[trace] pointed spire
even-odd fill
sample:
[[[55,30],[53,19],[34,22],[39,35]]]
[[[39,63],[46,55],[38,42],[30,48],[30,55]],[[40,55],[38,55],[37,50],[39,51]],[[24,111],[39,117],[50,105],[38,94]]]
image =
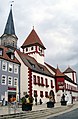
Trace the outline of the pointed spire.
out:
[[[60,69],[58,67],[58,63],[57,65],[57,69]]]
[[[14,22],[13,21],[12,8],[12,3],[11,6],[10,11],[7,22],[5,27],[4,34],[10,34],[13,35],[11,34],[15,35]]]

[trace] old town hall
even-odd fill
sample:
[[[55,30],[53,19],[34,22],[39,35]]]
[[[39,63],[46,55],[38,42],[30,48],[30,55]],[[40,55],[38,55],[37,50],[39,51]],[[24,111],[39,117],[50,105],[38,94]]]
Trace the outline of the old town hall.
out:
[[[17,47],[17,41],[19,40],[17,36],[16,35],[13,18],[12,7],[11,5],[10,11],[5,28],[3,33],[0,38],[0,101],[4,100],[2,99],[4,98],[7,102],[11,101],[11,98],[19,102],[23,95],[27,93],[34,98],[36,97],[39,103],[40,98],[45,104],[48,100],[48,98],[51,94],[56,102],[60,102],[62,94],[67,94],[69,97],[69,104],[71,101],[71,96],[73,100],[74,101],[78,100],[78,96],[77,79],[76,71],[75,71],[70,67],[69,67],[63,72],[61,72],[58,66],[55,69],[51,64],[50,66],[48,61],[48,63],[44,62],[45,56],[45,50],[47,50],[38,35],[35,29],[33,28],[28,36],[26,36],[26,38],[21,46],[21,52]]]

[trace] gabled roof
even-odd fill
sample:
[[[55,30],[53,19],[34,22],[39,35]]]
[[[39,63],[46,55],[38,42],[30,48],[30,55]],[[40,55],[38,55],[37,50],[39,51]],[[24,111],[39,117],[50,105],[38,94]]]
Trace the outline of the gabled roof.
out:
[[[12,62],[19,64],[20,64],[20,63],[15,56],[14,59],[12,59],[9,57],[7,52],[11,51],[10,50],[9,48],[2,46],[0,46],[0,50],[1,48],[3,53],[2,54],[1,56],[0,54],[0,59],[2,59]]]
[[[12,10],[12,5],[10,11],[7,21],[4,32],[4,34],[13,35],[15,35],[14,23],[13,19]]]
[[[65,75],[61,72],[59,68],[57,67],[55,76],[59,76],[64,77]]]
[[[31,69],[32,71],[45,75],[50,77],[54,77],[52,73],[43,65],[39,63],[33,58],[29,56],[28,55],[23,53],[18,50],[16,50],[16,51],[25,65]]]
[[[60,70],[57,65],[57,69],[46,63],[45,63],[51,70],[55,72],[55,76],[59,76],[63,77],[64,75]]]
[[[46,65],[55,73],[56,73],[56,69],[50,65],[45,62]]]
[[[71,73],[75,72],[76,73],[72,68],[68,67],[63,73]]]
[[[46,49],[38,36],[34,29],[33,29],[25,41],[21,47],[23,48],[26,47],[34,45],[38,45],[42,47],[44,49]]]
[[[65,80],[66,80],[76,85],[78,84],[76,83],[72,80],[71,81],[71,77],[70,79],[66,74],[65,76]]]

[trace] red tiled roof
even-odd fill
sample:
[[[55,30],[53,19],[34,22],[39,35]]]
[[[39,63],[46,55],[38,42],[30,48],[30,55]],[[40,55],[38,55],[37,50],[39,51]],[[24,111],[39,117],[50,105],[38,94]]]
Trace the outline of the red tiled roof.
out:
[[[34,29],[33,29],[25,41],[21,47],[23,48],[24,47],[34,45],[39,45],[43,48],[46,49],[38,36]]]
[[[16,50],[21,59],[25,65],[31,69],[33,70],[31,71],[37,72],[41,74],[46,75],[52,77],[54,77],[54,75],[43,65],[37,62],[35,59],[28,55],[23,53],[18,50]],[[34,66],[33,67],[33,65],[34,65]]]
[[[76,73],[74,70],[69,67],[62,73],[70,73],[75,72]]]
[[[9,61],[12,62],[19,64],[21,63],[17,60],[17,58],[12,59],[8,56],[7,52],[9,51],[9,48],[2,46],[0,46],[0,48],[3,50],[3,54],[1,55],[0,56],[1,59],[4,59]]]
[[[52,71],[56,73],[56,69],[50,65],[45,62],[45,63]]]
[[[57,66],[55,77],[56,76],[65,76],[60,70]]]

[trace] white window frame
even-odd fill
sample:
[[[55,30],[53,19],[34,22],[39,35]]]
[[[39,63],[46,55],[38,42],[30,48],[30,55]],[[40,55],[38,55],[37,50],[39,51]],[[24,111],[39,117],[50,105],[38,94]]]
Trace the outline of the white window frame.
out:
[[[18,74],[18,66],[16,65],[14,65],[14,73],[17,74]],[[17,68],[17,72],[16,70]]]
[[[2,85],[6,85],[6,81],[7,77],[6,75],[3,75],[2,74],[1,81],[1,82]],[[5,78],[5,83],[2,82],[3,79],[2,78],[4,76]]]
[[[16,77],[14,77],[14,86],[17,86],[18,82],[18,78]],[[16,83],[16,84],[15,85],[15,83]]]
[[[4,55],[3,54],[3,50],[1,48],[0,50],[0,56]]]
[[[13,77],[9,76],[8,77],[8,85],[11,86],[12,86]],[[11,79],[11,84],[9,84],[9,81]],[[9,78],[10,78],[10,79],[9,79]]]
[[[3,71],[7,71],[7,62],[6,61],[2,61],[2,69]],[[5,64],[5,70],[3,67]]]
[[[13,72],[13,65],[14,64],[10,63],[8,65],[8,72],[11,72],[12,73]],[[10,71],[9,68],[11,68],[12,70]]]

